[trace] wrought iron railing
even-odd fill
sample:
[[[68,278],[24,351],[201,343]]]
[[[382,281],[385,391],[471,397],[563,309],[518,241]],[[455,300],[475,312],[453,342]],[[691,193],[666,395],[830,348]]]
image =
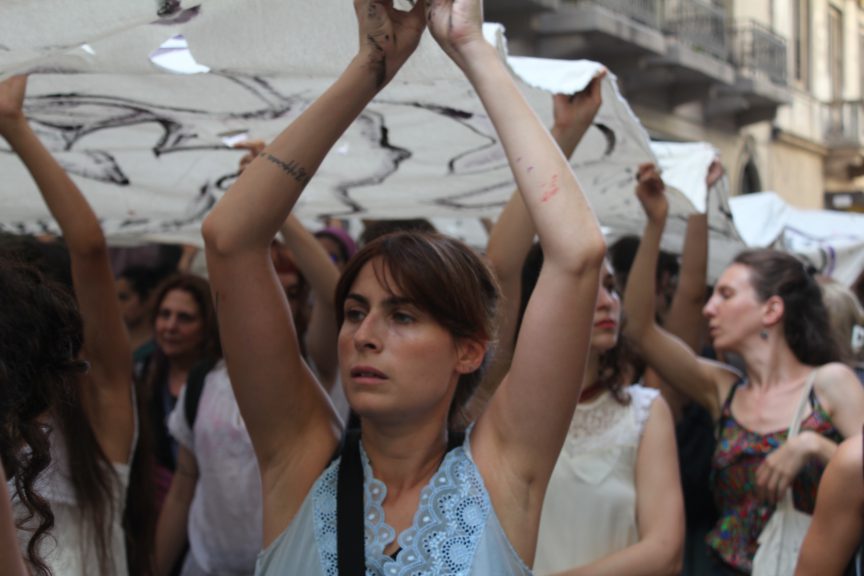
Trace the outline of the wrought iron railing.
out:
[[[684,44],[697,51],[708,54],[720,60],[729,61],[730,47],[727,18],[725,10],[708,0],[666,0],[664,29]]]
[[[734,43],[733,58],[736,64],[745,72],[752,75],[758,75],[766,77],[776,84],[786,86],[788,82],[788,72],[787,45],[785,39],[780,36],[767,27],[753,20],[745,20],[737,22],[734,29]]]
[[[583,1],[597,5],[617,13],[622,14],[635,21],[660,31],[662,23],[662,0],[581,0]]]
[[[861,100],[856,101],[841,101],[826,103],[823,108],[823,116],[822,120],[823,132],[826,144],[830,147],[845,147],[849,146],[858,147],[864,146],[864,117],[864,110]]]

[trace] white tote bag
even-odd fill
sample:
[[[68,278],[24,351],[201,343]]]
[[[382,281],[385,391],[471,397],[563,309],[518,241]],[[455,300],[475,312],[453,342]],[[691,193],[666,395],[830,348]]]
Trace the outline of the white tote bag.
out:
[[[796,510],[794,506],[791,486],[780,502],[758,538],[758,548],[753,561],[751,576],[793,576],[801,547],[811,521],[811,515]],[[808,378],[803,390],[797,411],[788,432],[787,441],[799,433],[803,413],[814,382],[815,369]]]

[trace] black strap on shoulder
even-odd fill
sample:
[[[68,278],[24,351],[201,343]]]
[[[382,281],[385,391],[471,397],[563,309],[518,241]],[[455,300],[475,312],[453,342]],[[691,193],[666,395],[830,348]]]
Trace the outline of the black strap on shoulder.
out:
[[[721,436],[727,420],[731,415],[731,405],[735,394],[739,386],[742,385],[745,381],[744,377],[740,377],[733,385],[730,389],[721,407],[720,415],[715,426],[715,438],[719,440]]]
[[[361,576],[366,573],[365,560],[364,494],[364,477],[359,446],[360,432],[357,428],[346,431],[339,468],[337,482],[337,538],[338,572],[339,576]]]
[[[339,576],[361,576],[366,573],[365,554],[364,491],[364,475],[360,452],[360,429],[347,429],[343,442],[337,480],[337,563]],[[465,433],[450,433],[447,452],[463,445]]]
[[[187,378],[185,398],[184,414],[188,425],[191,430],[194,426],[206,376],[213,368],[219,359],[214,358],[207,358],[193,366]]]

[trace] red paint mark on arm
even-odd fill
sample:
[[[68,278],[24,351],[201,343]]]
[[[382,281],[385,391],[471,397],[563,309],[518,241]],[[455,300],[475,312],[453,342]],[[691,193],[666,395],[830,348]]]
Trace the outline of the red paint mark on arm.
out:
[[[558,193],[560,189],[558,185],[558,181],[559,179],[558,175],[553,175],[553,176],[542,197],[541,198],[541,202],[545,203],[552,199]]]

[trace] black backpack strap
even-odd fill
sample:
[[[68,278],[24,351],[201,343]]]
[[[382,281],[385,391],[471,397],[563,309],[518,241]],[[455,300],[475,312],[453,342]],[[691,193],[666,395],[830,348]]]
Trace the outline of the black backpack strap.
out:
[[[190,430],[194,428],[194,426],[206,376],[211,371],[218,361],[216,358],[207,358],[193,366],[187,378],[184,411],[185,417]]]
[[[344,440],[337,481],[337,538],[338,572],[339,576],[361,576],[366,573],[365,558],[364,493],[364,476],[359,445],[360,437],[360,430],[347,430]]]

